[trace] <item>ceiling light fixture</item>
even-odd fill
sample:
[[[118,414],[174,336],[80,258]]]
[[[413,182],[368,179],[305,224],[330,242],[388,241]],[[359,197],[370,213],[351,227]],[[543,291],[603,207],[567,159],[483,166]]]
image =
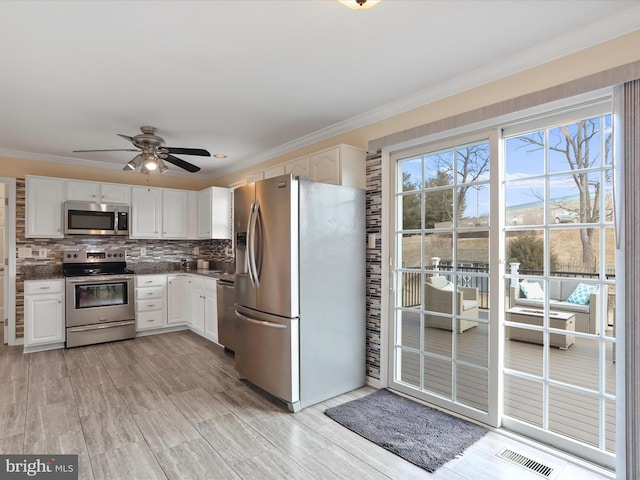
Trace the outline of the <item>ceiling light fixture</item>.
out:
[[[371,8],[377,4],[378,4],[380,0],[339,0],[342,4],[352,9],[366,9]]]
[[[158,159],[153,152],[144,152],[143,155],[143,166],[145,170],[150,171],[155,171],[158,167]]]

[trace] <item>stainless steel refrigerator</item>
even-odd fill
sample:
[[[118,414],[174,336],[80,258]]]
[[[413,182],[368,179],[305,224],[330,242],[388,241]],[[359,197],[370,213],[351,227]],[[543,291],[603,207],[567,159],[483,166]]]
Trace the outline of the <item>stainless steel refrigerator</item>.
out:
[[[241,376],[272,395],[286,402],[292,412],[362,386],[365,381],[365,207],[364,190],[314,182],[286,175],[261,181],[236,189],[234,193],[234,224],[236,240],[236,335],[235,368]]]

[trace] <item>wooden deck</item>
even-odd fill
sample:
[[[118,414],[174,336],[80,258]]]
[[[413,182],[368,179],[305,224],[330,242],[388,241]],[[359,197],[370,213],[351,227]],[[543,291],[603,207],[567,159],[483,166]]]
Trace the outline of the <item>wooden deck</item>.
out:
[[[401,328],[402,346],[419,349],[422,341],[425,346],[423,356],[414,351],[402,350],[401,381],[421,389],[420,361],[422,357],[424,381],[422,388],[427,392],[452,400],[455,386],[455,401],[486,411],[488,407],[488,324],[483,323],[454,337],[450,331],[425,327],[421,341],[418,313],[404,312]],[[598,361],[600,356],[598,339],[578,338],[566,351],[553,347],[546,349],[548,366],[548,430],[599,448],[599,425],[600,407],[598,395],[566,387],[571,386],[598,392],[600,383]],[[505,379],[504,384],[504,414],[539,427],[543,427],[543,381],[525,375],[542,377],[545,350],[541,345],[506,339],[504,354]],[[615,453],[615,401],[606,400],[604,405],[605,419],[605,450]],[[615,367],[612,344],[605,344],[604,388],[607,394],[615,396]],[[456,383],[452,384],[452,371],[456,369]],[[455,347],[457,362],[451,362]]]

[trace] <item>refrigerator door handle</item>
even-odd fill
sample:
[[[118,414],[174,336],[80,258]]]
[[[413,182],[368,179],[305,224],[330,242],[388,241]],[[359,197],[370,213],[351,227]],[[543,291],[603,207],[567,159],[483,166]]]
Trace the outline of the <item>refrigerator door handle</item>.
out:
[[[240,313],[236,310],[236,315],[240,318],[247,321],[255,324],[272,328],[282,329],[286,329],[288,327],[287,326],[266,321],[262,321],[253,319],[246,316]]]
[[[255,202],[252,202],[250,209],[246,230],[247,234],[246,265],[246,270],[252,285],[255,289],[255,283],[251,266],[252,262],[251,260],[252,252],[252,247],[251,249],[252,241],[252,233],[251,229],[252,221],[254,214],[255,206]]]
[[[249,221],[248,234],[248,245],[249,275],[254,288],[258,288],[260,284],[256,263],[256,230],[258,218],[258,213],[260,208],[259,201],[257,200],[253,203]]]

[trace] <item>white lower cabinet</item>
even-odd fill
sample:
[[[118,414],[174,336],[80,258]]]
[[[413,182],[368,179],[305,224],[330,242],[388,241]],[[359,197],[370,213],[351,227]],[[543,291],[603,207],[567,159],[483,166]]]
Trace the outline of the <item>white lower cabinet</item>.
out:
[[[204,333],[204,315],[205,309],[204,298],[204,279],[194,276],[187,277],[186,294],[185,296],[187,301],[186,310],[186,318],[192,329],[198,333]]]
[[[214,342],[218,342],[217,289],[217,280],[201,276],[184,273],[159,275],[136,275],[136,319],[138,331],[176,327],[188,327],[196,333]]]
[[[167,325],[178,325],[187,323],[187,319],[185,313],[185,308],[186,304],[185,300],[186,290],[186,282],[189,277],[186,275],[167,275]]]
[[[204,335],[209,339],[217,343],[218,343],[218,327],[217,304],[217,294],[216,290],[217,286],[217,280],[213,279],[205,279],[204,282],[205,304],[204,315],[205,313],[204,324]]]
[[[162,328],[167,324],[165,304],[166,302],[166,275],[137,275],[135,278],[135,295],[136,299],[135,304],[136,330],[139,331]]]
[[[64,279],[54,280],[32,280],[24,282],[24,309],[24,345],[25,349],[32,347],[46,347],[29,349],[31,350],[51,348],[59,348],[65,340],[64,309]]]

